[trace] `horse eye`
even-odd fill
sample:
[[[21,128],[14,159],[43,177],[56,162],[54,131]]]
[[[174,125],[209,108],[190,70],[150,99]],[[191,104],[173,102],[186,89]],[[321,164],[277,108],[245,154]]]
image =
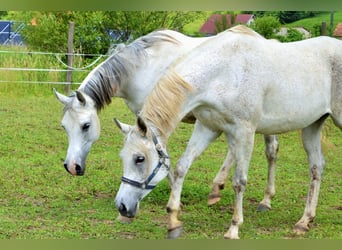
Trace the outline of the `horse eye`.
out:
[[[135,164],[139,165],[143,163],[145,161],[145,157],[140,155],[138,156],[136,156],[135,160]]]
[[[83,123],[82,129],[83,131],[87,131],[89,128],[90,127],[90,123],[85,123],[84,125]]]

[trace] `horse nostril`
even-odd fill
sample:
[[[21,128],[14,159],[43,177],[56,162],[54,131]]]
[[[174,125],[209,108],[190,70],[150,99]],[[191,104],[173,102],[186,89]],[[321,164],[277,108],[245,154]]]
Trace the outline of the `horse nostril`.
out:
[[[70,172],[68,168],[67,163],[64,163],[64,167],[69,174]]]
[[[78,175],[83,175],[84,173],[82,170],[81,166],[77,164],[76,164],[75,168],[77,176]]]
[[[126,206],[122,203],[121,203],[118,209],[119,209],[120,214],[124,216],[127,214],[127,210]]]

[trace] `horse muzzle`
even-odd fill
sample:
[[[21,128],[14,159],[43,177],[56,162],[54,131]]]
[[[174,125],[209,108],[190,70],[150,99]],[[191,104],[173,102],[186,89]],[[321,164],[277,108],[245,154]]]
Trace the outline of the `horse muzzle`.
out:
[[[123,216],[129,218],[134,218],[137,212],[138,208],[138,204],[136,204],[136,206],[132,209],[127,208],[125,204],[123,203],[119,203],[121,204],[117,204],[117,207],[122,217]]]
[[[64,163],[64,167],[68,173],[70,173],[72,175],[80,176],[84,175],[85,171],[85,167],[83,167],[80,165],[76,163],[71,164],[69,165],[66,163]]]

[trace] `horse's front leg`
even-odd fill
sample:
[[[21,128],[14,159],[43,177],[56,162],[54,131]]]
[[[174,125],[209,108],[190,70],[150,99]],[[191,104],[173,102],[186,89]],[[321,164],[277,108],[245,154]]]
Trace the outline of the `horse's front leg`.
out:
[[[183,227],[182,223],[179,219],[179,215],[181,210],[181,204],[180,200],[184,179],[193,161],[207,148],[209,144],[219,136],[222,132],[213,131],[204,126],[197,120],[195,124],[194,130],[187,147],[185,151],[177,163],[173,178],[171,192],[169,200],[167,205],[168,219],[168,237],[173,239],[177,238],[181,235]]]
[[[257,209],[259,211],[267,211],[271,209],[271,200],[275,194],[275,173],[276,167],[277,153],[279,148],[279,144],[275,135],[264,135],[265,147],[265,152],[268,163],[268,174],[267,185],[265,191],[263,200],[259,203],[259,205]]]
[[[302,217],[295,225],[294,232],[297,234],[303,234],[309,230],[309,224],[314,220],[316,213],[316,208],[320,189],[321,179],[325,164],[325,161],[321,146],[321,139],[320,141],[321,130],[326,117],[323,117],[315,123],[308,127],[302,130],[302,140],[308,157],[310,169],[310,184],[309,191],[304,212]]]
[[[227,232],[224,236],[224,238],[229,239],[240,239],[238,234],[240,225],[243,223],[243,194],[245,190],[247,183],[247,178],[249,165],[253,149],[254,143],[254,130],[250,128],[244,128],[240,126],[236,126],[239,127],[234,131],[234,135],[230,135],[228,139],[229,143],[229,149],[234,153],[236,162],[236,169],[233,180],[233,187],[235,194],[234,207],[234,211],[230,226]]]

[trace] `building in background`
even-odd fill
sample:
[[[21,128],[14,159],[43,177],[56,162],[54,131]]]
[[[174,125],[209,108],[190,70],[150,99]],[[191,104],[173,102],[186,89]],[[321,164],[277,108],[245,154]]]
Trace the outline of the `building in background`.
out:
[[[251,24],[254,20],[254,15],[250,14],[239,14],[235,15],[229,14],[212,14],[208,19],[201,27],[199,32],[206,35],[207,36],[211,36],[231,27],[240,24],[247,25],[247,26]]]

